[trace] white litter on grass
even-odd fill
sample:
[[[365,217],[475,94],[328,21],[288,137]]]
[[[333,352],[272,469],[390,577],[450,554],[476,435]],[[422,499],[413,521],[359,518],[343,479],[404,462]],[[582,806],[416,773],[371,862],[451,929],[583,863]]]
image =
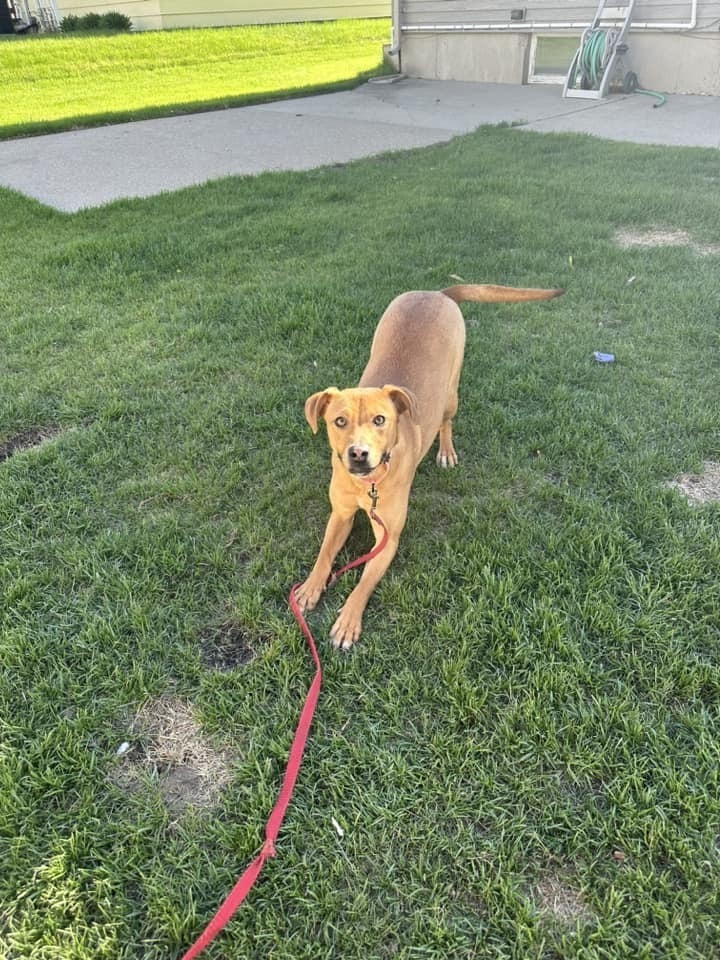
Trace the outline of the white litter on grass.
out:
[[[344,837],[345,833],[344,829],[340,825],[336,819],[332,816],[331,822],[336,832],[341,839]]]
[[[122,756],[130,750],[131,744],[127,741],[122,742],[116,751],[116,756]]]

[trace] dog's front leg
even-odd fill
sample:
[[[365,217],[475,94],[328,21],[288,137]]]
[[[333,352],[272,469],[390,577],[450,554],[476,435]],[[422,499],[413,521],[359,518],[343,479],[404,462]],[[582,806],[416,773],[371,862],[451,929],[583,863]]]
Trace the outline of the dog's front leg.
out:
[[[326,587],[336,555],[343,546],[349,535],[352,527],[354,511],[348,514],[333,508],[326,528],[325,535],[317,559],[311,572],[306,580],[296,591],[296,599],[301,612],[308,611],[314,609]]]
[[[381,552],[366,564],[359,582],[350,594],[340,611],[330,634],[333,646],[338,649],[348,650],[358,639],[361,632],[363,614],[371,594],[387,570],[396,553],[405,517],[403,513],[402,517],[395,518],[399,523],[388,524],[388,538],[385,546]],[[381,541],[384,530],[378,525],[373,523],[376,545]]]

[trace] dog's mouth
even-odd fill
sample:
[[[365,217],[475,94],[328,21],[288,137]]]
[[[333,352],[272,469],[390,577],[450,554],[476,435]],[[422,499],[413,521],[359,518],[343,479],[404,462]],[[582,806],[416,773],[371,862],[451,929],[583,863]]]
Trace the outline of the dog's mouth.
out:
[[[348,472],[353,475],[364,477],[372,473],[380,465],[360,464],[350,462],[347,466]]]
[[[351,475],[363,478],[368,478],[381,467],[390,462],[390,454],[386,450],[381,456],[376,464],[370,464],[366,458],[360,458],[354,457],[349,453],[342,459],[348,471]]]

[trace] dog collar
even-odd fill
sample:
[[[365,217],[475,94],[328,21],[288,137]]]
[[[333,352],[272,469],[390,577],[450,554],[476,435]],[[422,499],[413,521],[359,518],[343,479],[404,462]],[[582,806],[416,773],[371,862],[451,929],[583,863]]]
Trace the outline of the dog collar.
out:
[[[382,481],[386,479],[390,469],[390,454],[387,453],[383,455],[377,470],[384,466],[384,473],[380,476],[374,476],[375,470],[369,476],[359,476],[356,478],[366,483],[369,487],[368,494],[372,503],[372,511],[374,511],[376,506],[379,495],[377,487]]]

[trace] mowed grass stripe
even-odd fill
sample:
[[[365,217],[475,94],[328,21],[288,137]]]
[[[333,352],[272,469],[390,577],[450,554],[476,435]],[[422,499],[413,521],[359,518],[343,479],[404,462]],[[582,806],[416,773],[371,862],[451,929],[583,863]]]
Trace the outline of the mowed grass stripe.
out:
[[[150,32],[114,35],[24,37],[0,43],[0,60],[3,66],[4,99],[0,112],[0,137],[64,130],[77,127],[243,104],[353,86],[372,75],[383,72],[382,45],[389,40],[389,20],[348,20],[332,22]]]

